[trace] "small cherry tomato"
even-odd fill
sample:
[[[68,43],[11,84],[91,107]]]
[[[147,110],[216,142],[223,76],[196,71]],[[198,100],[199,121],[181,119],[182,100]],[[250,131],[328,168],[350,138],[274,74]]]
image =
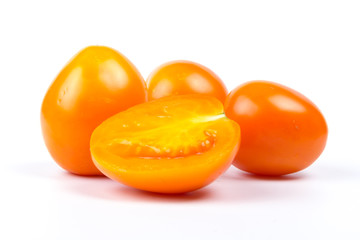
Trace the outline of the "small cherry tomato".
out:
[[[320,155],[325,147],[328,133],[327,125],[323,116],[319,110],[311,101],[301,94],[289,88],[276,83],[264,81],[251,81],[240,86],[230,92],[225,103],[225,113],[229,118],[234,120],[240,125],[242,132],[242,142],[238,153],[233,164],[240,169],[251,173],[263,175],[282,175],[297,172],[311,165]]]
[[[41,123],[43,135],[47,148],[54,159],[61,167],[70,172],[81,175],[96,175],[101,173],[92,162],[90,154],[90,137],[93,130],[103,121],[109,117],[132,106],[146,101],[146,86],[142,77],[133,64],[124,56],[111,48],[99,46],[90,46],[80,52],[64,67],[50,87],[43,101],[41,111]]]
[[[138,105],[112,116],[95,129],[91,137],[91,153],[95,164],[106,176],[132,187],[147,191],[163,193],[180,193],[192,191],[205,186],[213,181],[230,166],[240,144],[240,129],[237,123],[227,118],[224,113],[222,103],[215,98],[197,94],[193,95],[172,96]]]
[[[227,90],[224,84],[216,74],[206,67],[194,62],[186,61],[171,61],[160,66],[151,73],[147,80],[149,100],[153,100],[172,95],[197,94],[202,94],[215,97],[224,103],[227,94]]]

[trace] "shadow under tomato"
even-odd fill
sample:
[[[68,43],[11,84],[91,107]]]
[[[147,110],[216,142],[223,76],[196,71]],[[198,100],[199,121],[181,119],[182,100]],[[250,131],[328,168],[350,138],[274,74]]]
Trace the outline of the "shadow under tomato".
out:
[[[181,194],[164,194],[148,192],[135,189],[121,184],[110,179],[103,175],[93,176],[83,176],[67,172],[59,167],[55,163],[49,162],[42,162],[35,162],[20,164],[13,167],[10,169],[15,173],[24,176],[47,179],[47,181],[51,181],[61,190],[88,197],[114,201],[131,202],[158,202],[162,203],[185,202],[189,202],[200,201],[209,198],[212,192],[205,188],[193,192]]]
[[[259,180],[270,181],[291,181],[305,179],[307,176],[305,174],[301,173],[295,173],[287,175],[278,176],[274,176],[258,175],[239,171],[238,176],[233,176],[233,179],[238,179],[236,178],[245,179]]]
[[[105,200],[109,200],[123,202],[159,202],[163,203],[182,202],[193,202],[208,198],[211,193],[206,189],[202,189],[193,192],[181,194],[165,194],[148,192],[128,187],[103,176],[81,176],[65,172],[61,174],[63,179],[62,183],[63,187],[74,192],[74,193]]]
[[[133,199],[133,200],[137,199],[141,199],[143,201],[169,202],[190,202],[202,200],[209,198],[212,192],[205,188],[195,191],[187,193],[173,194],[166,194],[150,192],[140,190],[128,187],[121,187],[123,188],[118,188],[118,193],[122,195],[124,194],[128,197],[134,198]]]
[[[280,201],[296,199],[300,197],[306,197],[312,194],[316,194],[313,188],[309,187],[310,181],[307,181],[307,175],[302,173],[278,177],[260,176],[243,172],[232,166],[227,172],[211,185],[215,192],[209,202],[223,202],[231,204],[240,204],[247,203]]]
[[[160,203],[209,203],[213,204],[222,203],[238,204],[260,202],[291,200],[299,198],[306,198],[316,196],[320,197],[317,189],[319,185],[313,183],[317,181],[335,181],[341,179],[348,182],[350,175],[350,180],[356,177],[358,179],[359,175],[350,174],[346,171],[341,171],[338,169],[324,166],[313,170],[277,177],[260,176],[246,173],[232,167],[223,175],[213,183],[202,189],[193,192],[181,194],[162,194],[147,192],[131,188],[114,181],[103,176],[80,176],[65,172],[55,165],[45,162],[37,162],[39,163],[24,164],[14,167],[12,170],[18,174],[42,178],[52,182],[59,191],[64,191],[85,197],[94,198],[117,202]],[[333,172],[337,172],[337,177],[333,176]]]
[[[72,177],[84,179],[99,179],[108,178],[104,175],[81,175],[69,172],[64,171],[64,174],[69,175],[67,176]]]

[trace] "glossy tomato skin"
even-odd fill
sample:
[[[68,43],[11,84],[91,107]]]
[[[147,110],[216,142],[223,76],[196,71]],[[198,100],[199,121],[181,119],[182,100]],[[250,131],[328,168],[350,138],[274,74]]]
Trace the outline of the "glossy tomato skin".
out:
[[[301,94],[287,87],[276,83],[265,81],[250,81],[236,88],[229,94],[225,103],[225,112],[228,117],[236,121],[240,126],[242,130],[242,140],[240,148],[233,163],[239,169],[255,174],[276,176],[293,173],[301,170],[312,164],[320,155],[325,147],[328,133],[327,123],[319,110],[311,101]]]
[[[220,78],[216,74],[206,67],[194,62],[181,60],[166,63],[160,66],[151,73],[147,80],[148,91],[149,95],[149,100],[159,99],[160,98],[173,95],[198,94],[202,94],[214,97],[224,103],[227,93],[226,87]]]
[[[50,153],[56,162],[63,168],[72,173],[82,175],[101,175],[101,172],[96,168],[91,159],[89,142],[92,131],[103,121],[109,117],[132,106],[146,101],[146,86],[142,77],[133,64],[124,56],[118,52],[110,48],[101,46],[90,46],[81,51],[64,67],[50,87],[44,98],[41,109],[41,125],[45,143]]]

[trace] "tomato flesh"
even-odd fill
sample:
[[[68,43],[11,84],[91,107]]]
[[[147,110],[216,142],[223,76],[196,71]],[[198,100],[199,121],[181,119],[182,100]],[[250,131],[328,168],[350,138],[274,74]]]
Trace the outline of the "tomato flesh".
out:
[[[212,97],[197,95],[185,95],[183,96],[173,96],[135,106],[110,118],[104,122],[93,132],[90,143],[93,160],[95,164],[104,174],[113,179],[133,187],[144,190],[163,193],[181,193],[195,190],[208,184],[214,180],[230,166],[240,144],[240,129],[238,125],[224,115],[222,103]]]

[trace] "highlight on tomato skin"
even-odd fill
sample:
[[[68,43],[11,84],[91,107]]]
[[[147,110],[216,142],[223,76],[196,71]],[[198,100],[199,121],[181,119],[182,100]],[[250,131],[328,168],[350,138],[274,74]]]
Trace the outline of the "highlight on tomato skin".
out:
[[[42,131],[45,143],[53,159],[65,170],[78,175],[103,175],[95,166],[92,161],[89,148],[90,137],[93,130],[103,121],[109,117],[132,106],[146,101],[146,86],[144,80],[136,68],[125,56],[113,49],[102,46],[89,46],[81,51],[71,59],[61,71],[49,88],[43,100],[41,108],[41,123]]]
[[[219,77],[210,69],[200,64],[194,62],[183,60],[178,60],[165,63],[156,68],[149,76],[146,81],[148,86],[149,100],[157,99],[168,96],[190,94],[203,94],[208,96],[212,96],[224,103],[228,92],[225,85]]]
[[[129,186],[142,190],[160,193],[181,193],[193,191],[209,184],[229,168],[240,144],[240,129],[237,123],[227,118],[224,113],[222,103],[214,97],[198,95],[186,95],[172,96],[137,105],[123,112],[116,114],[105,121],[95,129],[91,137],[90,146],[93,161],[102,173],[112,179]]]
[[[326,122],[324,117],[314,103],[298,92],[285,86],[273,82],[265,81],[251,81],[241,85],[233,90],[227,97],[225,104],[225,112],[227,116],[237,122],[240,126],[242,130],[242,143],[233,163],[239,169],[255,174],[272,176],[276,176],[288,174],[300,171],[308,167],[320,156],[324,149],[327,141],[328,130]]]

